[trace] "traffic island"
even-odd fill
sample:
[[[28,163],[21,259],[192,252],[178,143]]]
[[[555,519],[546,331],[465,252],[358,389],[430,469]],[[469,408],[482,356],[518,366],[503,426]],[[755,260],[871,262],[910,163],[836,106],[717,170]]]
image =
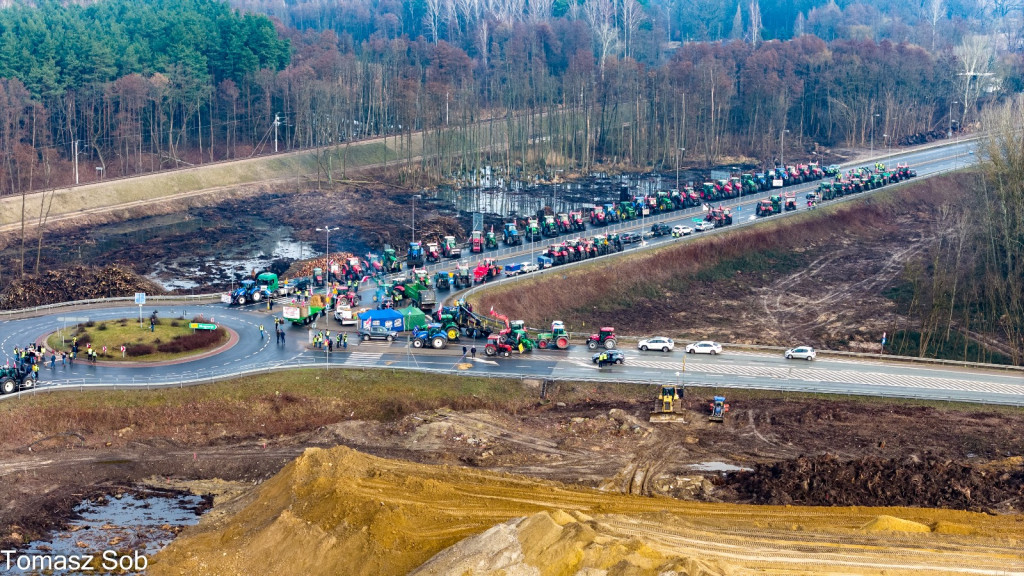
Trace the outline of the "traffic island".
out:
[[[97,352],[97,360],[107,362],[131,362],[162,363],[202,356],[220,347],[231,340],[231,332],[223,327],[195,318],[190,321],[182,318],[174,319],[152,319],[141,323],[137,319],[123,318],[112,320],[89,322],[49,334],[45,339],[46,349],[70,353],[77,342],[79,361],[89,361],[88,352],[90,348]]]

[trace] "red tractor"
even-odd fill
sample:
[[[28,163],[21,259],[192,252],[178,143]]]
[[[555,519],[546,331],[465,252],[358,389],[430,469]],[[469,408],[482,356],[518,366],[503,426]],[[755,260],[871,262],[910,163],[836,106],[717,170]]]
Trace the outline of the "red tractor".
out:
[[[544,254],[545,255],[552,259],[553,263],[557,265],[563,264],[568,261],[568,252],[565,246],[558,244],[552,244]]]
[[[590,221],[591,225],[606,225],[607,221],[605,211],[603,206],[596,206],[591,210]]]
[[[586,225],[583,213],[582,211],[572,211],[568,214],[572,224],[573,230],[578,231],[582,231],[586,230]]]
[[[484,249],[484,240],[482,231],[473,231],[470,242],[470,248],[472,253],[482,253]]]
[[[569,214],[565,213],[557,213],[556,218],[558,232],[562,234],[570,233],[573,229],[573,225],[571,220]]]
[[[758,202],[756,209],[756,216],[768,216],[773,214],[773,205],[770,199],[763,199]]]
[[[498,334],[492,334],[488,336],[484,351],[487,356],[496,356],[500,354],[505,357],[510,357],[513,347]]]
[[[434,242],[428,242],[426,245],[425,254],[425,258],[427,263],[435,263],[440,261],[441,255],[438,243]]]
[[[499,277],[503,268],[496,264],[494,258],[485,258],[482,264],[478,265],[473,271],[475,283],[484,283],[492,278]]]
[[[596,349],[600,346],[604,346],[605,349],[614,349],[616,346],[616,337],[614,328],[610,327],[601,327],[598,334],[591,334],[587,342],[588,348],[592,350]]]

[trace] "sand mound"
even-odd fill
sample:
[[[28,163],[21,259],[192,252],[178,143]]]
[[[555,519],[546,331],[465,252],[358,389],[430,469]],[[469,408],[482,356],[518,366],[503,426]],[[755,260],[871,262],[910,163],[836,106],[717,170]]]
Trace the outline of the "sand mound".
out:
[[[914,517],[930,524],[942,519],[978,529],[963,545],[953,536],[947,537],[943,555],[931,554],[932,544],[929,526],[889,516],[881,509],[750,506],[698,503],[606,493],[549,482],[458,467],[424,465],[369,456],[340,446],[329,450],[310,449],[252,491],[216,509],[152,559],[148,574],[231,575],[283,574],[369,576],[419,574],[592,575],[702,575],[764,573],[795,575],[837,571],[851,561],[856,574],[912,575],[928,568],[970,565],[1001,570],[1024,564],[1024,553],[1006,555],[1005,538],[1020,529],[1011,518],[961,512],[920,510]],[[905,532],[880,550],[876,529]],[[794,540],[791,525],[802,526],[801,538]]]
[[[931,525],[932,532],[943,534],[966,535],[974,534],[974,529],[968,526],[951,522],[943,521],[937,521]]]
[[[927,525],[912,521],[885,515],[880,515],[863,526],[863,529],[870,531],[887,531],[910,532],[931,532],[931,528]]]
[[[415,571],[409,576],[444,576],[453,574],[483,576],[539,576],[543,574],[618,574],[664,576],[717,575],[726,573],[688,558],[671,558],[641,541],[608,534],[607,527],[593,520],[580,520],[560,509],[552,513],[542,512],[526,518],[515,519],[496,526],[479,535],[464,540],[441,552]]]

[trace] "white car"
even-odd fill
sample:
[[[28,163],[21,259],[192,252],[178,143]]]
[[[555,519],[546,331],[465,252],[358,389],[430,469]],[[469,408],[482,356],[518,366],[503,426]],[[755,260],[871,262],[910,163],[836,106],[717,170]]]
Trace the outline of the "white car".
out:
[[[641,340],[638,343],[638,349],[643,351],[654,350],[660,350],[663,352],[668,352],[674,349],[674,342],[671,338],[658,336]]]
[[[693,234],[693,229],[687,226],[682,225],[678,225],[673,227],[671,233],[673,237],[678,237]]]
[[[530,262],[523,262],[520,270],[520,274],[525,274],[539,271],[539,267],[537,264]]]
[[[701,341],[689,345],[685,348],[686,352],[692,354],[699,353],[715,355],[722,353],[722,348],[721,344],[711,341]]]
[[[714,229],[714,225],[710,222],[705,221],[701,221],[695,225],[695,230],[699,232],[706,231]]]
[[[813,347],[807,346],[799,346],[788,350],[787,349],[784,355],[786,359],[804,359],[808,361],[814,360],[816,357],[816,352]]]

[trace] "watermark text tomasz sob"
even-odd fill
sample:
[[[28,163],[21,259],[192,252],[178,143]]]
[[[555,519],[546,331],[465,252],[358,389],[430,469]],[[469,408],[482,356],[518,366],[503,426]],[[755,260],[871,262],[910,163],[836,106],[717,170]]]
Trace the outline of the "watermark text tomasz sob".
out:
[[[146,569],[148,565],[148,558],[143,554],[137,551],[132,555],[122,554],[114,550],[106,550],[99,554],[79,554],[73,555],[49,554],[18,554],[17,550],[1,550],[3,567],[5,572],[15,569],[22,571],[61,571],[104,572],[119,571],[139,572]]]

